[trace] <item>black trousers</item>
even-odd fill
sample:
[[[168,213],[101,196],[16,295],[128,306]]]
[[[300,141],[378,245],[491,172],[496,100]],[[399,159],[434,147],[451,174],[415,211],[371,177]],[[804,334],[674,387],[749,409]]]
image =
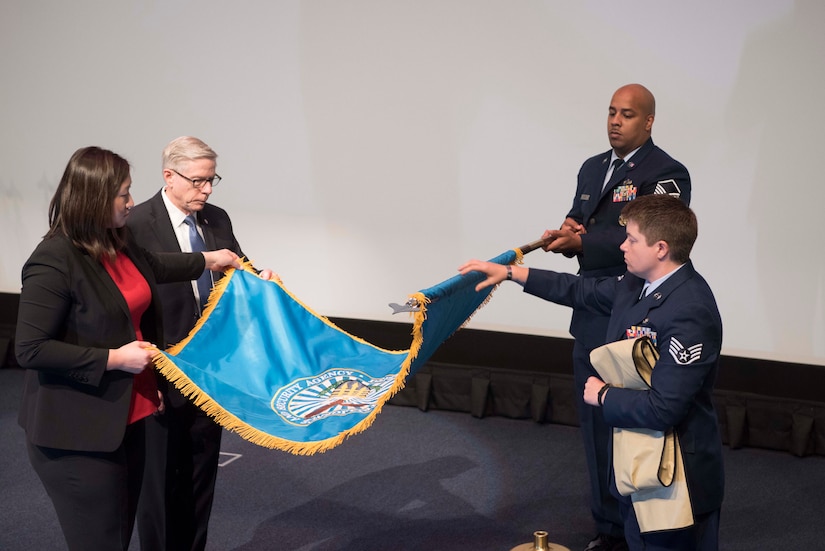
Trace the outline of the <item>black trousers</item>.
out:
[[[146,466],[142,493],[138,509],[138,530],[142,551],[202,551],[206,545],[208,525],[213,503],[223,429],[192,403],[187,402],[178,406],[167,405],[166,412],[148,419],[146,430]]]
[[[683,529],[645,534],[641,534],[633,506],[629,499],[622,499],[620,505],[625,522],[626,539],[630,551],[719,551],[719,539],[720,509],[694,517],[694,526]]]
[[[54,506],[63,533],[70,551],[124,551],[128,549],[133,529],[137,504],[142,482],[145,444],[144,420],[128,425],[122,444],[114,452],[91,452],[64,450],[37,446],[26,441],[30,463],[39,477]]]
[[[611,492],[611,480],[612,466],[610,460],[610,451],[612,428],[605,421],[601,409],[586,404],[583,399],[584,384],[589,376],[599,376],[589,360],[591,350],[583,345],[579,341],[575,341],[573,350],[574,384],[579,414],[580,427],[586,459],[590,486],[590,505],[597,532],[617,537],[623,537],[623,522],[618,502]]]

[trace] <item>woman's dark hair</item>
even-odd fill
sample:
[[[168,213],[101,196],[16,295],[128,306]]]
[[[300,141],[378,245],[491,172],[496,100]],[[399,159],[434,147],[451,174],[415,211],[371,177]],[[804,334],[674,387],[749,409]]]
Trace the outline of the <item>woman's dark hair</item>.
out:
[[[113,205],[123,183],[130,177],[130,167],[128,161],[111,151],[93,146],[78,149],[70,159],[49,206],[49,229],[46,238],[62,235],[68,237],[75,245],[97,260],[101,260],[105,254],[113,261],[117,250],[124,246],[125,228],[113,228]]]

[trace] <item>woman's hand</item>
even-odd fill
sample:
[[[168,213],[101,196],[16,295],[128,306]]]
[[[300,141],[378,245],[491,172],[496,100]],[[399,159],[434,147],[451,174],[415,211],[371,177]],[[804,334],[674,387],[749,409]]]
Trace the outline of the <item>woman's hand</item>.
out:
[[[114,350],[110,348],[106,370],[122,370],[133,374],[137,374],[141,372],[152,363],[152,358],[156,354],[158,349],[154,344],[144,341],[134,341]]]

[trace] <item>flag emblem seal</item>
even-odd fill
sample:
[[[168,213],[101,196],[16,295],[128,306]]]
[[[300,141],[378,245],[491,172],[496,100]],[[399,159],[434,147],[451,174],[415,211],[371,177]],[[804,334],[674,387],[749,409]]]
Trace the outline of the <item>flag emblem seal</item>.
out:
[[[333,416],[345,416],[353,414],[368,414],[377,406],[380,400],[393,386],[395,379],[394,374],[379,378],[373,378],[362,372],[354,369],[341,368],[328,370],[320,374],[309,377],[299,378],[280,388],[271,400],[272,408],[283,420],[293,425],[306,426]]]

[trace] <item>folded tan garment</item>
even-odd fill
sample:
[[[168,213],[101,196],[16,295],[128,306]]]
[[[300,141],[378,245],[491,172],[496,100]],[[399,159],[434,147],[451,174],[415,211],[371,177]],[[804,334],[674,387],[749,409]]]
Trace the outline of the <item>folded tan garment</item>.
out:
[[[631,429],[613,428],[613,465],[615,481],[620,494],[631,497],[640,528],[642,533],[683,528],[693,525],[693,517],[678,437],[674,430],[663,431],[635,428]],[[660,355],[648,337],[639,338],[617,341],[595,349],[591,354],[591,363],[604,381],[613,386],[638,390],[650,390],[652,372]]]

